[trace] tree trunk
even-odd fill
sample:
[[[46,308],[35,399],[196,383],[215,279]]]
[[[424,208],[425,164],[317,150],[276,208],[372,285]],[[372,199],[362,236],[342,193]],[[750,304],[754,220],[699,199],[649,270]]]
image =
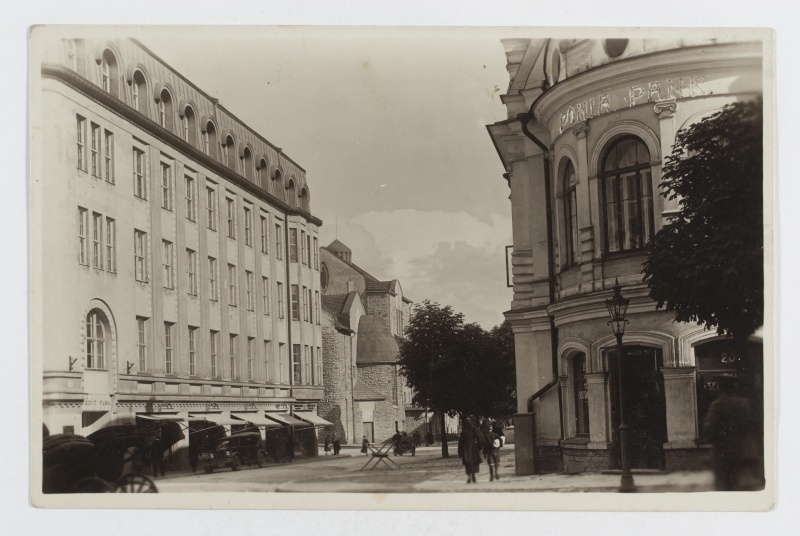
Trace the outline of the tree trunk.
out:
[[[440,432],[441,436],[442,452],[442,458],[449,458],[449,454],[448,450],[446,428],[445,413],[440,411],[440,422],[441,428]]]

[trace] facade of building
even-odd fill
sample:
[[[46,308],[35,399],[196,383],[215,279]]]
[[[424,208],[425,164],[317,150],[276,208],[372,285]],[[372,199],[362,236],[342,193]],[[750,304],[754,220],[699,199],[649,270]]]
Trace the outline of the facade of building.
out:
[[[677,40],[517,39],[504,41],[511,84],[503,98],[509,118],[487,127],[507,173],[513,221],[513,302],[505,315],[513,326],[516,348],[518,408],[516,435],[518,473],[561,470],[575,472],[619,467],[617,360],[605,302],[618,279],[624,296],[631,299],[624,341],[622,372],[631,437],[632,467],[659,469],[692,468],[707,464],[709,450],[699,443],[706,409],[720,391],[720,377],[738,375],[742,364],[730,341],[692,324],[673,323],[673,313],[657,311],[642,280],[642,263],[646,258],[645,245],[678,208],[678,202],[660,196],[661,167],[672,150],[677,132],[736,101],[756,98],[762,91],[762,54],[760,42],[728,42],[717,39]],[[749,357],[759,363],[762,349],[756,341]]]
[[[324,392],[321,362],[318,229],[322,222],[310,213],[310,190],[302,167],[140,43],[129,39],[62,39],[43,43],[37,77],[33,76],[31,187],[31,323],[32,359],[43,362],[43,415],[50,433],[89,434],[107,425],[148,421],[181,422],[185,437],[176,447],[188,446],[188,423],[203,420],[230,427],[249,423],[267,430],[291,424],[298,452],[315,456],[313,423]]]
[[[328,246],[320,249],[321,266],[323,353],[325,399],[320,405],[320,416],[334,424],[338,434],[347,442],[359,443],[365,435],[370,442],[381,442],[388,439],[398,431],[411,431],[420,425],[417,421],[423,417],[422,411],[411,404],[411,394],[398,367],[399,340],[410,315],[412,302],[404,296],[399,280],[380,281],[352,262],[352,251],[337,239]]]

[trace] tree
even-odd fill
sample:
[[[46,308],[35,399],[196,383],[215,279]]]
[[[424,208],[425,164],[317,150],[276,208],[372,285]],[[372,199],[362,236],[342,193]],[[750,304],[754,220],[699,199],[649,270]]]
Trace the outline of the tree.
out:
[[[454,312],[450,306],[442,306],[427,300],[416,306],[405,330],[405,337],[400,349],[400,366],[408,386],[414,390],[413,404],[429,408],[441,416],[444,431],[444,415],[472,415],[504,418],[513,413],[515,405],[514,392],[515,387],[514,370],[513,337],[509,338],[510,329],[497,328],[489,333],[476,324],[464,324],[463,314]],[[443,438],[442,455],[448,457],[446,438]]]
[[[753,101],[736,103],[680,132],[663,169],[662,196],[679,200],[680,209],[650,242],[648,259],[644,264],[644,279],[650,289],[650,297],[657,302],[657,307],[673,311],[678,322],[695,322],[709,329],[716,328],[718,333],[730,335],[742,344],[763,323],[764,293],[763,240],[763,119],[761,98]]]

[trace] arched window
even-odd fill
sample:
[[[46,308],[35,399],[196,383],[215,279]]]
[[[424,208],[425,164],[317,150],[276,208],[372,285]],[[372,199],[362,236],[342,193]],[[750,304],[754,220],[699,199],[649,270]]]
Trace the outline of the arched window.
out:
[[[574,356],[572,360],[572,379],[575,427],[575,432],[577,436],[589,436],[589,410],[588,389],[586,381],[586,358],[584,352]]]
[[[113,53],[110,49],[106,49],[103,53],[101,61],[101,86],[103,90],[115,96],[119,96],[119,82],[118,65],[115,57]]]
[[[321,268],[320,276],[320,280],[321,288],[323,292],[327,289],[329,280],[329,276],[327,267],[325,263],[322,263]]]
[[[86,368],[95,369],[101,369],[105,368],[106,345],[109,340],[109,332],[107,320],[102,312],[98,309],[94,309],[86,316]]]
[[[282,175],[280,170],[276,169],[273,179],[273,193],[276,197],[282,201],[284,200],[284,189],[282,183]]]
[[[603,158],[601,177],[603,212],[605,228],[605,251],[609,253],[633,250],[643,248],[652,236],[654,227],[651,172],[649,151],[644,143],[638,138],[627,136],[619,139],[610,146]]]
[[[218,159],[217,150],[217,136],[216,129],[213,122],[209,121],[205,126],[205,130],[203,133],[203,149],[206,154],[214,159]]]
[[[236,162],[235,149],[235,142],[232,136],[229,134],[223,142],[222,153],[223,160],[223,164],[229,168],[235,171]]]
[[[250,149],[246,146],[243,151],[241,160],[242,168],[242,175],[247,179],[251,181],[253,177],[252,168],[252,155]]]
[[[568,159],[562,177],[562,181],[564,205],[564,219],[565,241],[566,258],[564,264],[566,266],[570,266],[576,263],[579,257],[579,247],[577,217],[577,203],[576,194],[577,176],[573,164]]]
[[[299,196],[299,207],[306,211],[310,211],[309,204],[309,197],[307,188],[304,186],[301,190]]]
[[[196,145],[196,117],[192,107],[190,106],[186,106],[181,117],[181,135],[184,140],[194,146]]]
[[[134,72],[130,86],[131,96],[131,106],[142,114],[147,115],[147,96],[148,94],[146,80],[142,72],[138,70]]]
[[[162,90],[159,96],[158,105],[158,119],[159,125],[174,133],[173,114],[173,104],[171,95],[167,89],[162,89]]]
[[[287,194],[286,202],[292,207],[296,207],[296,200],[297,202],[294,179],[290,179],[286,194]]]
[[[259,184],[264,191],[269,191],[269,167],[268,163],[266,159],[262,158],[259,164]]]

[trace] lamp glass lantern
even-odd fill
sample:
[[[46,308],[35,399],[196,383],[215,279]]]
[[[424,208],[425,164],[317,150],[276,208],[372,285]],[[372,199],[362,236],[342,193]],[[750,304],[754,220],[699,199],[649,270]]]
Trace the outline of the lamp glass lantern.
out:
[[[614,294],[612,298],[606,300],[606,304],[611,320],[607,323],[611,326],[613,333],[617,336],[623,336],[625,329],[625,325],[629,322],[626,318],[627,311],[630,301],[628,298],[624,298],[621,294],[621,288],[617,280],[613,288]]]

